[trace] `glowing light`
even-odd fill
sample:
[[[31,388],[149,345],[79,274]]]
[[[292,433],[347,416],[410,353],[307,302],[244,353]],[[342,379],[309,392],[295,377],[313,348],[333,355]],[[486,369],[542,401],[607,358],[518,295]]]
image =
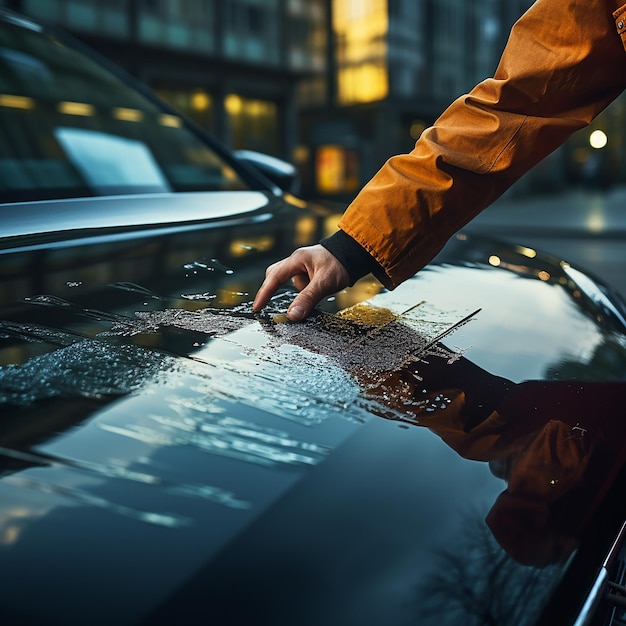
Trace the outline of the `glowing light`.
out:
[[[77,102],[67,101],[59,102],[58,107],[59,112],[70,115],[83,116],[93,116],[95,112],[93,105]]]
[[[113,110],[113,117],[121,121],[140,122],[143,120],[143,114],[140,110],[122,107],[118,107]]]
[[[285,193],[283,197],[290,204],[300,208],[305,209],[309,206],[307,202],[289,193]]]
[[[230,243],[229,250],[231,256],[237,258],[249,255],[249,254],[265,252],[274,248],[276,242],[274,237],[267,235],[269,236],[261,236],[257,238],[239,239],[234,240]]]
[[[551,277],[550,273],[544,270],[537,272],[537,276],[540,280],[545,281],[549,281]]]
[[[303,145],[299,145],[294,148],[293,153],[293,158],[294,162],[299,163],[306,163],[310,158],[310,147]]]
[[[518,252],[524,256],[525,256],[532,259],[536,257],[537,253],[534,249],[528,247],[522,246],[517,246],[516,248],[517,252]]]
[[[605,147],[608,142],[608,138],[605,132],[601,130],[594,130],[590,135],[589,139],[589,143],[592,148],[597,149],[601,149]]]
[[[604,231],[606,227],[606,223],[602,214],[592,213],[587,220],[587,225],[588,229],[592,232],[597,233]]]
[[[230,94],[225,98],[224,105],[227,112],[231,115],[238,115],[242,111],[243,105],[242,99],[238,95],[234,94]]]
[[[388,94],[388,74],[386,65],[382,62],[363,62],[362,64],[345,67],[339,71],[339,99],[342,104],[374,102],[385,98]]]
[[[28,109],[33,109],[35,106],[35,102],[32,98],[28,97],[14,95],[8,94],[0,94],[0,106],[11,108]]]
[[[426,127],[424,123],[420,121],[413,121],[410,127],[410,135],[412,139],[417,140],[422,134]]]
[[[316,156],[317,163],[316,172],[316,183],[318,190],[324,193],[335,193],[343,190],[343,182],[345,175],[345,167],[342,147],[335,145],[325,145],[319,147]]]
[[[500,266],[501,262],[501,258],[495,255],[491,255],[488,260],[489,264],[496,267]]]
[[[317,223],[314,217],[310,216],[306,216],[298,219],[296,223],[294,238],[294,244],[297,246],[305,245],[307,243],[313,238],[317,228]]]
[[[190,103],[192,108],[197,111],[205,111],[209,109],[211,105],[211,100],[210,96],[206,92],[202,90],[198,90],[192,94]]]
[[[182,120],[178,117],[173,115],[163,114],[159,116],[159,123],[164,126],[175,128],[180,128],[182,125]]]
[[[379,0],[361,0],[357,2],[350,0],[336,0],[332,5],[334,30],[341,46],[338,62],[338,99],[340,104],[350,104],[358,102],[371,102],[385,98],[388,93],[389,85],[387,63],[387,34],[389,27],[389,16],[387,3]]]

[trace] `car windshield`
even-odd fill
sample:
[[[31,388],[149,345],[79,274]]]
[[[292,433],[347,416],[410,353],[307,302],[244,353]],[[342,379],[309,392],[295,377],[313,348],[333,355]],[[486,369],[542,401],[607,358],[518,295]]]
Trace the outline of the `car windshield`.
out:
[[[0,20],[0,201],[4,202],[104,195],[158,192],[247,189],[248,185],[210,145],[188,129],[182,119],[154,102],[95,61],[56,38],[34,28]]]

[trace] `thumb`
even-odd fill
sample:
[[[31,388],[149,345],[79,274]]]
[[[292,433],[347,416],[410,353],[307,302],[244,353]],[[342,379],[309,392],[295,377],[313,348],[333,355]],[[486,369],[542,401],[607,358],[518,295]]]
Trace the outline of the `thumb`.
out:
[[[290,321],[301,321],[309,317],[316,305],[322,298],[324,294],[319,292],[312,281],[296,296],[287,311],[287,316]]]

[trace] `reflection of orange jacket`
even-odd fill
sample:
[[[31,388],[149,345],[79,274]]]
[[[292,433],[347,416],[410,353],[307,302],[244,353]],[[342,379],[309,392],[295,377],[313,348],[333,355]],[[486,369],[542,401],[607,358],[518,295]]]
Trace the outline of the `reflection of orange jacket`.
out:
[[[586,125],[626,88],[626,4],[621,0],[538,0],[515,25],[494,77],[483,82],[453,103],[419,140],[411,153],[391,158],[357,196],[339,223],[340,228],[358,242],[380,263],[386,274],[382,279],[391,289],[427,264],[451,236],[500,195],[523,174],[562,143],[570,134]]]

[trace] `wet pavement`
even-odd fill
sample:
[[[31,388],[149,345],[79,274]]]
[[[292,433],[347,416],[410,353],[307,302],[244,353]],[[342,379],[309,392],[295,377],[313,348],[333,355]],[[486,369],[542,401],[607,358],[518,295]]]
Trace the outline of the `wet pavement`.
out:
[[[617,187],[605,192],[591,191],[579,189],[560,194],[499,200],[466,226],[466,231],[495,237],[539,250],[560,258],[600,278],[626,296],[626,187]]]

